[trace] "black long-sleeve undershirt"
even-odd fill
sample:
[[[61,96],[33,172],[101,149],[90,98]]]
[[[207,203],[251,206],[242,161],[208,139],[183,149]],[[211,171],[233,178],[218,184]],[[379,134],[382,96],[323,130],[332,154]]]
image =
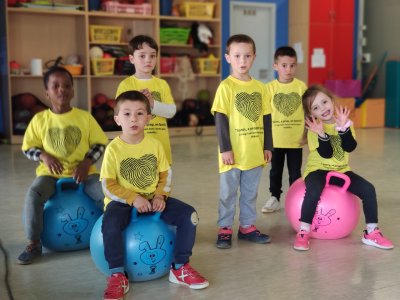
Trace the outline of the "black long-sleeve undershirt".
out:
[[[346,131],[339,131],[339,136],[341,139],[341,145],[344,151],[350,153],[356,148],[357,144],[356,140],[355,140],[350,128],[347,128]],[[331,158],[333,155],[333,150],[332,146],[330,142],[330,136],[326,134],[325,133],[326,137],[322,138],[318,136],[319,145],[317,149],[318,152],[320,156],[326,159]]]
[[[226,115],[222,113],[216,112],[215,117],[216,128],[218,141],[221,153],[232,150],[232,147],[230,139],[229,128],[229,121]],[[272,128],[272,122],[271,115],[269,114],[263,116],[264,132],[264,150],[268,150],[273,151]]]

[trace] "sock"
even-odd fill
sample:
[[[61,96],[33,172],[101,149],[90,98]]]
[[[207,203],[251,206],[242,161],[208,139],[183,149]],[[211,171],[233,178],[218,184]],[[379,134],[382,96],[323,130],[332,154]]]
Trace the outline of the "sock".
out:
[[[369,234],[373,231],[378,227],[378,224],[376,223],[370,223],[366,224],[367,233]]]
[[[256,230],[256,227],[252,225],[240,225],[239,229],[241,233],[246,234],[252,232]]]
[[[124,270],[125,272],[124,267],[116,267],[118,268],[114,268],[110,269],[110,270],[112,274],[116,273],[120,273],[125,274],[124,272]]]
[[[312,225],[304,222],[301,222],[300,225],[300,231],[302,230],[308,232],[310,232],[311,226]]]
[[[173,263],[172,266],[174,270],[177,270],[183,266],[185,264],[181,264]]]

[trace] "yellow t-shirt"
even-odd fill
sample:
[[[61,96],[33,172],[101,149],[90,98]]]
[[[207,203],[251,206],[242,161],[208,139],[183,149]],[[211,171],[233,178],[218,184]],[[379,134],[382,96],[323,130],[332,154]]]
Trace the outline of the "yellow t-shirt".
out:
[[[174,104],[174,102],[169,85],[165,80],[152,76],[152,78],[147,80],[143,79],[139,79],[133,75],[122,81],[119,85],[117,90],[116,97],[122,93],[131,90],[137,90],[146,89],[150,90],[154,100],[164,103],[169,104]],[[145,128],[145,134],[150,135],[160,141],[165,150],[167,157],[169,163],[172,164],[172,159],[171,148],[170,144],[169,135],[166,118],[154,115],[153,115],[152,119]]]
[[[304,133],[304,113],[302,105],[302,96],[306,89],[307,88],[304,82],[295,78],[291,83],[281,83],[277,80],[274,80],[266,84],[267,90],[269,94],[273,95],[271,103],[272,113],[272,128],[274,148],[300,148],[302,147],[300,143]]]
[[[147,199],[152,199],[156,190],[159,180],[159,173],[164,172],[169,170],[170,166],[166,158],[164,150],[160,142],[152,137],[147,136],[138,144],[130,144],[126,143],[118,137],[111,141],[107,147],[104,156],[100,173],[100,179],[116,179],[119,185],[125,188],[133,191],[141,195]],[[105,207],[112,201],[106,194],[104,201]]]
[[[36,170],[37,176],[51,176],[59,178],[66,177],[71,177],[74,170],[78,164],[82,161],[92,145],[97,144],[101,144],[105,145],[109,142],[107,137],[91,114],[86,111],[77,108],[73,108],[69,112],[61,114],[55,114],[49,109],[36,114],[31,121],[25,133],[21,150],[25,151],[33,147],[39,148],[58,159],[62,164],[64,168],[63,173],[58,175],[50,172],[43,162],[40,162]],[[92,165],[89,170],[89,174],[97,173],[96,167]]]
[[[351,170],[349,164],[349,153],[343,150],[341,143],[341,139],[338,133],[335,128],[335,124],[324,124],[324,130],[330,137],[330,142],[332,146],[333,150],[333,157],[326,159],[321,157],[318,152],[317,149],[319,145],[318,138],[318,134],[315,133],[309,130],[307,136],[309,148],[310,153],[309,154],[306,167],[304,172],[303,177],[304,178],[311,172],[318,170],[336,171],[342,173],[344,173]],[[350,129],[355,138],[355,133],[352,125]]]
[[[226,165],[222,163],[221,155],[219,151],[219,173],[225,172],[233,168],[237,168],[241,170],[248,170],[256,167],[265,165],[264,154],[264,131],[263,116],[271,113],[270,101],[270,94],[268,94],[264,83],[254,79],[248,82],[239,80],[230,75],[229,77],[221,82],[217,90],[211,111],[213,113],[217,112],[225,114],[228,118],[229,122],[230,139],[234,155],[235,165]]]

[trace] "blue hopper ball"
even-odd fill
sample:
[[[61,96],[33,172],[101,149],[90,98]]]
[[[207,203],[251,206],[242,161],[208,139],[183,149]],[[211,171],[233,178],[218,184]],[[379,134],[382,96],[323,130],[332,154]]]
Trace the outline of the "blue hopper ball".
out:
[[[124,246],[125,244],[124,255],[124,267],[130,281],[145,281],[155,279],[163,276],[169,272],[174,256],[175,234],[175,230],[167,225],[160,217],[160,212],[149,214],[137,214],[137,210],[133,207],[130,224],[123,232]],[[111,275],[108,264],[104,256],[104,252],[103,237],[101,229],[103,219],[103,215],[97,221],[93,228],[90,240],[90,246],[91,256],[97,268],[106,275]]]
[[[62,178],[57,181],[55,194],[47,201],[44,207],[43,222],[43,231],[41,237],[42,245],[48,249],[55,251],[69,251],[85,249],[89,247],[91,231],[95,223],[102,213],[101,209],[97,206],[93,200],[83,191],[85,185],[81,184],[77,185],[72,178]]]

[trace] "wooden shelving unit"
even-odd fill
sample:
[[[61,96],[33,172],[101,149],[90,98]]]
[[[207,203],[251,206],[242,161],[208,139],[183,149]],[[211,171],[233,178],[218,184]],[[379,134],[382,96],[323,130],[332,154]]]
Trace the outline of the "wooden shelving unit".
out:
[[[158,0],[147,0],[152,6],[152,15],[146,15],[123,13],[112,13],[101,11],[89,11],[88,0],[55,0],[59,3],[79,5],[82,10],[59,10],[39,8],[5,7],[6,16],[5,20],[7,48],[7,61],[17,61],[24,69],[28,70],[32,58],[41,58],[44,63],[55,59],[60,56],[65,58],[71,55],[77,55],[84,67],[82,75],[74,76],[75,97],[72,102],[74,106],[91,111],[92,107],[91,100],[94,95],[102,93],[113,99],[118,85],[126,75],[97,76],[91,73],[89,51],[91,46],[98,45],[118,46],[125,47],[130,38],[138,34],[145,34],[155,37],[160,46],[159,54],[166,53],[179,55],[188,54],[193,57],[200,56],[198,50],[189,45],[160,44],[159,31],[160,24],[169,23],[179,27],[190,27],[193,22],[199,22],[204,23],[212,29],[214,36],[208,52],[221,59],[221,4],[219,0],[208,1],[215,3],[214,18],[200,18],[163,16],[159,14],[160,9]],[[10,116],[8,130],[11,143],[21,143],[23,135],[13,133],[13,114],[11,100],[13,95],[29,92],[33,94],[47,105],[41,76],[33,76],[24,71],[24,75],[18,75],[8,74],[8,112]],[[122,36],[122,41],[118,43],[92,43],[89,38],[89,31],[90,25],[96,25],[119,26],[123,27]],[[184,98],[194,98],[200,89],[207,89],[211,91],[212,98],[221,79],[220,73],[210,75],[196,74],[194,79],[186,82],[189,93]],[[179,87],[179,74],[161,74],[158,67],[155,74],[168,81],[178,108],[183,100]],[[196,134],[195,128],[170,128],[172,135]],[[106,132],[111,139],[119,132]],[[210,133],[209,127],[206,131]]]

